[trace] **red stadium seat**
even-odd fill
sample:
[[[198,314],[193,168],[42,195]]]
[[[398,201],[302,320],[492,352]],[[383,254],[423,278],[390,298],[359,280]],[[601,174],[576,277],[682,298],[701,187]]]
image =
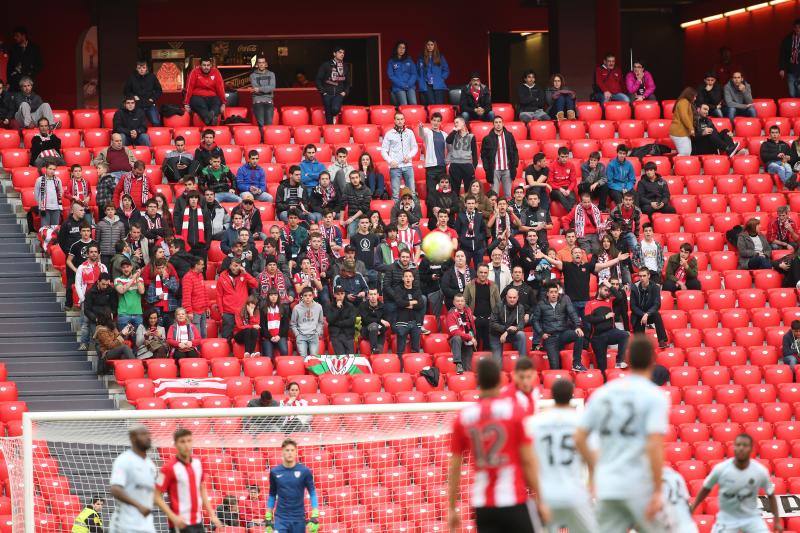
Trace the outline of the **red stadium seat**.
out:
[[[635,119],[644,120],[660,118],[661,110],[658,102],[656,101],[642,100],[644,101],[633,101],[633,108]]]
[[[671,405],[670,410],[669,421],[671,425],[678,425],[686,423],[694,423],[697,418],[697,413],[695,407],[691,405]],[[665,447],[665,453],[666,451],[666,445]]]
[[[689,322],[692,328],[704,330],[702,329],[716,328],[719,322],[719,313],[712,309],[694,309],[689,311]]]
[[[402,392],[410,392],[413,388],[413,381],[410,374],[400,373],[396,373],[394,374],[387,374],[383,376],[383,383],[385,391],[390,394],[396,394]]]
[[[584,139],[586,136],[586,130],[584,122],[579,120],[565,120],[559,122],[559,136],[561,139],[568,140]],[[610,137],[613,137],[613,123],[610,126],[606,125],[606,129],[610,129],[611,133]],[[600,139],[606,137],[592,137],[590,138]]]
[[[718,311],[734,307],[736,302],[736,297],[733,290],[712,290],[706,295],[707,299],[708,307]]]
[[[782,117],[795,118],[800,114],[800,99],[796,98],[782,98],[778,100],[778,109],[779,107],[778,115]]]
[[[688,386],[683,388],[683,400],[685,404],[690,405],[697,406],[711,403],[713,399],[713,390],[711,387],[704,385],[699,385],[695,386]]]
[[[533,140],[543,141],[556,139],[556,128],[553,122],[549,121],[530,121],[528,125],[530,138]]]
[[[342,106],[341,113],[342,123],[353,126],[354,125],[363,125],[368,123],[369,119],[369,113],[366,107],[346,105],[348,106]]]
[[[305,367],[303,357],[299,356],[283,356],[275,358],[276,366],[276,374],[283,377],[302,374],[305,372]]]
[[[291,130],[288,126],[274,125],[264,126],[262,130],[264,134],[264,142],[269,145],[288,144],[291,142],[292,136]]]
[[[602,109],[599,103],[595,102],[590,102],[580,101],[575,103],[578,116],[581,120],[588,121],[598,120],[602,119]]]
[[[697,198],[693,195],[674,195],[672,199],[673,206],[678,214],[681,215],[689,214],[697,212],[698,204]]]
[[[710,434],[708,426],[704,424],[694,423],[684,424],[679,426],[679,433],[681,441],[690,444],[709,440]]]
[[[746,309],[732,308],[722,310],[720,314],[721,322],[722,326],[729,329],[749,327],[750,320],[750,316]]]
[[[619,137],[625,139],[635,139],[644,137],[645,131],[645,124],[641,118],[637,117],[637,120],[622,120],[617,122],[617,130],[619,133]],[[590,124],[590,137],[595,138],[599,137],[592,137],[591,132],[591,122]]]
[[[238,377],[241,373],[241,366],[238,359],[234,358],[227,357],[223,358],[213,359],[211,363],[211,373],[213,377]]]
[[[281,124],[294,127],[295,126],[305,125],[310,123],[310,118],[308,110],[304,107],[292,106],[286,106],[281,108]]]
[[[136,401],[143,398],[151,398],[154,394],[154,387],[152,381],[149,379],[131,379],[126,382],[125,387],[125,394],[128,401],[135,404]]]
[[[177,365],[173,359],[150,359],[145,361],[148,377],[153,380],[163,378],[177,378]]]
[[[617,121],[622,120],[626,120],[631,118],[631,108],[629,104],[625,102],[606,102],[604,105],[605,115],[605,119]]]
[[[144,378],[144,366],[141,360],[130,360],[114,361],[113,367],[115,379],[123,386],[127,380]],[[11,400],[16,400],[16,385],[12,382],[0,382],[0,401]],[[13,389],[13,397],[8,397],[11,391]]]
[[[647,120],[647,133],[648,137],[658,139],[668,137],[671,120],[665,119],[658,118]]]
[[[688,311],[695,309],[703,309],[705,305],[705,299],[702,291],[686,290],[676,292],[677,304],[677,308],[681,310]]]
[[[744,402],[746,395],[746,391],[743,386],[735,384],[730,384],[728,385],[719,385],[714,388],[714,397],[717,402],[729,405],[735,403],[740,403]]]
[[[713,328],[709,329],[703,330],[703,341],[705,346],[716,348],[730,346],[733,342],[734,336],[732,330],[725,328]]]
[[[384,126],[391,126],[394,122],[394,116],[395,110],[394,106],[382,105],[378,105],[376,106],[370,106],[369,111],[369,123]]]
[[[690,175],[685,176],[687,193],[694,195],[713,195],[714,187],[714,180],[713,176],[699,175]],[[705,212],[703,204],[701,202],[701,211]],[[726,205],[724,198],[722,205],[724,208]]]
[[[209,368],[207,360],[199,358],[192,358],[188,359],[181,359],[178,363],[180,376],[183,378],[207,378],[209,373]]]
[[[732,168],[734,174],[753,174],[758,172],[760,163],[757,155],[737,155],[732,158]]]
[[[676,175],[681,175],[686,176],[699,174],[701,169],[701,163],[699,158],[695,156],[676,156],[673,160],[673,173]]]
[[[761,120],[757,118],[745,117],[736,117],[734,120],[734,135],[741,137],[757,137],[761,135],[762,127]]]
[[[704,385],[711,386],[724,385],[729,383],[731,378],[729,369],[726,367],[719,366],[713,365],[715,366],[704,366],[701,370],[701,378]]]

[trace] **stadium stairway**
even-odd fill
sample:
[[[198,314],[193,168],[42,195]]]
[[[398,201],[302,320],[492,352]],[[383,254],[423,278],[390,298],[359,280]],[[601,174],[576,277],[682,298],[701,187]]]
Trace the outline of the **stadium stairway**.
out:
[[[65,314],[63,303],[63,291],[57,271],[47,269],[46,262],[39,259],[38,241],[29,239],[24,230],[27,226],[19,199],[8,179],[3,178],[0,193],[0,361],[6,364],[10,380],[16,382],[20,400],[25,401],[29,411],[49,411],[111,409],[115,407],[104,382],[97,377],[87,352],[78,350],[76,331],[79,321],[77,314]]]

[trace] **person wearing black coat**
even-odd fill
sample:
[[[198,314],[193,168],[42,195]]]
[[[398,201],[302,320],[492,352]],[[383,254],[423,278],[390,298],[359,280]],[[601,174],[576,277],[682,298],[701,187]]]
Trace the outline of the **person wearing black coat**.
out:
[[[470,80],[468,84],[462,88],[460,98],[460,109],[461,115],[467,123],[471,120],[488,121],[492,121],[494,117],[492,110],[492,106],[491,95],[487,86],[481,83],[480,75],[474,71],[470,76]]]
[[[654,325],[659,343],[659,348],[666,348],[668,344],[668,338],[659,311],[661,303],[661,287],[651,280],[651,273],[648,269],[644,268],[639,271],[640,282],[632,285],[630,297],[631,319],[634,332],[643,332],[648,324]]]
[[[483,257],[485,253],[487,244],[487,227],[482,214],[476,207],[477,201],[473,198],[467,197],[465,201],[465,209],[456,215],[454,224],[454,228],[458,236],[459,250],[463,250],[466,255],[467,265],[471,262],[474,269],[483,261]]]
[[[487,179],[492,185],[493,190],[499,194],[502,181],[504,195],[507,199],[511,197],[511,185],[516,176],[517,168],[519,164],[519,156],[515,138],[504,126],[502,117],[498,117],[493,120],[494,128],[484,137],[481,147],[481,158]],[[502,136],[505,152],[506,169],[499,169],[495,167],[500,141]]]
[[[785,36],[780,45],[778,61],[779,67],[779,75],[786,80],[790,97],[797,97],[800,93],[798,86],[800,82],[800,54],[798,50],[794,50],[795,47],[800,48],[800,19],[795,19],[793,25],[792,32]]]
[[[722,108],[724,104],[723,88],[717,81],[716,74],[712,71],[705,73],[704,79],[704,83],[697,87],[697,96],[694,104],[697,109],[704,104],[709,106],[709,115],[721,118],[723,117]]]
[[[519,84],[517,89],[519,105],[518,106],[518,113],[519,119],[527,124],[530,120],[551,120],[550,116],[544,109],[546,106],[546,98],[545,93],[540,86],[535,85],[536,75],[532,69],[525,72],[523,82]]]
[[[0,126],[7,128],[12,120],[14,119],[15,109],[13,98],[10,91],[10,87],[5,86],[0,79]]]
[[[337,181],[330,181],[330,176],[326,171],[320,174],[320,184],[312,188],[308,191],[309,195],[310,211],[321,214],[327,209],[333,212],[337,218],[342,208],[343,197]],[[324,194],[328,188],[327,200],[325,200]],[[327,175],[327,180],[322,177]]]
[[[115,112],[113,119],[113,133],[119,133],[123,138],[123,142],[125,146],[150,146],[150,139],[147,133],[147,123],[144,111],[140,108],[136,108],[136,102],[133,96],[126,96],[122,107]]]
[[[15,43],[8,52],[7,73],[6,78],[13,91],[17,90],[20,80],[24,77],[29,77],[35,79],[37,75],[43,68],[43,62],[41,53],[39,47],[28,40],[27,30],[23,27],[19,27],[14,29],[13,36]]]
[[[334,299],[329,306],[326,315],[328,326],[328,331],[333,349],[333,354],[342,355],[353,353],[354,347],[356,309],[350,302],[346,301],[344,287],[338,286],[334,288]]]
[[[61,139],[53,132],[50,131],[50,127],[45,121],[40,119],[40,124],[37,124],[41,133],[35,135],[31,140],[30,159],[30,164],[40,169],[44,167],[48,162],[53,161],[58,165],[65,165],[66,163],[61,155],[55,157],[51,156],[43,157],[40,155],[46,150],[54,150],[60,154],[62,145]]]
[[[133,95],[136,99],[136,107],[144,112],[150,122],[154,126],[161,126],[161,120],[156,105],[163,93],[161,85],[157,77],[152,73],[148,71],[147,61],[137,61],[136,70],[128,79],[125,84],[123,90],[123,95],[128,96]]]
[[[437,322],[441,328],[441,316],[442,306],[444,302],[444,295],[442,291],[441,283],[445,272],[449,270],[453,264],[453,260],[448,260],[442,263],[433,263],[423,254],[418,268],[421,291],[430,305],[431,312],[436,318]]]
[[[185,249],[185,243],[182,239],[176,238],[169,243],[170,256],[168,262],[174,267],[178,277],[182,280],[185,275],[193,267],[198,258],[190,254]]]
[[[724,153],[730,156],[735,155],[740,145],[733,140],[733,134],[727,129],[718,132],[716,126],[709,117],[710,113],[708,104],[704,103],[698,106],[698,114],[696,120],[695,135],[692,139],[692,155],[715,155],[719,153]]]
[[[97,282],[86,292],[82,309],[82,311],[87,320],[89,331],[88,338],[93,340],[97,321],[97,316],[107,314],[115,315],[118,307],[118,299],[119,295],[113,285],[111,277],[109,273],[101,273]]]
[[[316,78],[316,86],[321,94],[325,113],[326,124],[333,124],[333,120],[340,112],[344,98],[350,91],[352,83],[352,78],[349,64],[344,62],[345,51],[343,47],[337,45],[332,52],[332,58],[320,65]]]
[[[379,353],[383,350],[385,337],[386,333],[391,326],[388,315],[385,310],[383,304],[379,301],[377,289],[369,289],[367,299],[358,307],[357,314],[361,321],[361,338],[366,340],[370,343],[372,354]]]
[[[402,285],[391,291],[391,298],[395,306],[395,318],[392,322],[392,329],[396,336],[398,358],[404,353],[408,336],[411,340],[411,352],[420,352],[421,329],[426,302],[424,297],[414,280],[414,277],[410,271],[406,271],[403,275]]]
[[[448,213],[451,225],[459,209],[460,205],[460,198],[457,192],[453,188],[447,175],[442,175],[439,180],[439,184],[432,191],[428,192],[427,203],[427,210],[429,218],[428,228],[432,230],[436,227],[439,211],[443,210]]]

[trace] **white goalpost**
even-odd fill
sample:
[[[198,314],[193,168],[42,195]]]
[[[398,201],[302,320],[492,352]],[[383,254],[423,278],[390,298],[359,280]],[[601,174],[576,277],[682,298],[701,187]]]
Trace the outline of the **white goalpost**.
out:
[[[455,414],[465,403],[444,403],[257,408],[24,413],[22,438],[0,439],[0,447],[7,461],[12,503],[13,533],[70,531],[75,517],[92,497],[100,496],[107,500],[102,516],[107,525],[114,507],[108,484],[111,464],[117,455],[129,447],[128,429],[142,424],[150,430],[154,442],[149,454],[159,467],[174,455],[172,433],[180,427],[193,431],[194,454],[202,458],[206,471],[206,484],[213,507],[235,498],[242,523],[259,515],[268,498],[269,468],[280,462],[280,443],[288,436],[298,441],[299,460],[311,468],[314,475],[320,510],[320,531],[335,533],[400,532],[414,533],[446,531],[447,503],[447,468],[450,444],[449,434]],[[469,465],[464,466],[461,510],[466,532],[475,529],[468,512],[467,488],[470,481]],[[168,532],[165,517],[156,511],[156,531]],[[255,500],[248,495],[252,487],[257,487],[260,495]]]

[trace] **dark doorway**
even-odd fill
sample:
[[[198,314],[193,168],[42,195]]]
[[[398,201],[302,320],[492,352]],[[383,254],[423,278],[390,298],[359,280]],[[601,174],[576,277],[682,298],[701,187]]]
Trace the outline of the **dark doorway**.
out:
[[[517,32],[513,33],[490,33],[489,44],[490,79],[493,100],[500,102],[508,102],[517,103],[516,86],[520,81],[525,70],[532,69],[537,72],[537,84],[543,87],[547,87],[550,71],[549,48],[549,34],[545,32]]]

